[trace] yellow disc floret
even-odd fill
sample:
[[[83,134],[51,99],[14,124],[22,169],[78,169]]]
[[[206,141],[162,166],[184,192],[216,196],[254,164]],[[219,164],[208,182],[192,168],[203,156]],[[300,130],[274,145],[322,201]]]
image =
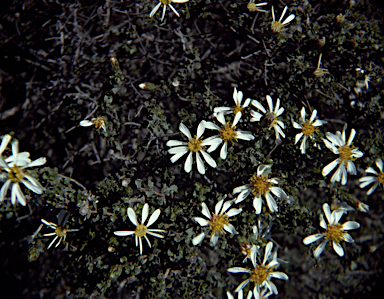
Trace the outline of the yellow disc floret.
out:
[[[279,21],[272,21],[271,28],[273,32],[278,33],[282,31],[283,27],[282,23]]]
[[[345,144],[341,147],[339,149],[339,160],[340,158],[339,164],[344,163],[347,165],[347,161],[353,161],[357,159],[355,158],[353,158],[352,155],[352,148]]]
[[[261,285],[267,278],[269,274],[269,269],[265,266],[260,265],[256,265],[255,269],[252,270],[251,276],[250,280],[256,284],[257,284]]]
[[[243,107],[238,104],[235,104],[237,105],[233,108],[233,112],[235,115],[239,112],[243,112],[244,108],[245,107]]]
[[[308,136],[312,136],[312,135],[316,130],[317,128],[312,125],[312,124],[307,121],[302,124],[302,133],[304,133],[304,135]]]
[[[268,177],[266,176],[259,176],[255,175],[250,179],[250,183],[252,184],[252,189],[251,191],[253,195],[256,195],[260,197],[261,195],[265,195],[270,189],[270,188],[272,185],[272,183],[268,182]]]
[[[224,227],[225,225],[229,225],[229,219],[227,215],[226,214],[222,215],[219,215],[213,214],[211,220],[208,220],[209,224],[209,227],[212,231],[212,235],[216,233],[217,232],[221,234],[225,234]]]
[[[143,237],[145,234],[146,236],[147,228],[145,225],[141,224],[137,226],[135,230],[135,235],[139,237]]]
[[[24,177],[24,173],[22,169],[16,165],[10,168],[11,171],[8,174],[9,179],[14,183],[16,183],[21,182]]]
[[[220,138],[224,140],[225,141],[231,141],[236,140],[237,142],[237,132],[236,132],[234,127],[232,127],[228,124],[226,124],[220,131],[219,129]]]
[[[189,139],[188,146],[187,144],[188,149],[192,152],[196,152],[200,151],[203,147],[201,146],[202,142],[202,138],[201,136],[198,140],[196,137],[196,134],[193,139]]]
[[[68,231],[64,228],[60,226],[56,226],[58,227],[55,230],[55,234],[60,237],[65,237],[67,232]]]
[[[161,3],[165,5],[167,5],[171,3],[171,0],[160,0]]]
[[[342,225],[340,224],[331,224],[333,225],[328,225],[328,226],[324,234],[325,234],[325,239],[331,241],[338,243],[343,240],[344,240],[344,236],[345,232],[342,229]]]

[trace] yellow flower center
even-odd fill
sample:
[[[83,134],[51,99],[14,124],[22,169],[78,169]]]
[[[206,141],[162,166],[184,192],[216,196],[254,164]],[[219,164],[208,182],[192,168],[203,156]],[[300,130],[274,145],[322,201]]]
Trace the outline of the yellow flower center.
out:
[[[238,104],[236,104],[235,108],[234,106],[234,111],[233,112],[235,115],[239,112],[243,112],[244,108],[245,107],[243,107]]]
[[[384,173],[382,172],[380,172],[378,176],[378,180],[380,184],[382,184],[384,187]]]
[[[209,227],[212,231],[212,235],[216,233],[214,232],[217,232],[221,234],[225,234],[224,227],[225,225],[229,225],[229,219],[227,215],[226,214],[220,215],[212,214],[212,219],[207,221],[209,222]]]
[[[202,137],[201,137],[198,139],[196,139],[196,135],[195,134],[194,139],[189,139],[188,145],[187,145],[189,150],[192,152],[196,152],[200,151],[203,147],[201,146],[202,142]]]
[[[143,237],[145,234],[146,236],[147,228],[145,225],[141,224],[137,226],[135,230],[135,235],[139,237]]]
[[[252,270],[251,276],[250,280],[256,284],[260,284],[261,285],[267,278],[269,274],[269,269],[265,266],[260,265],[256,265],[255,269]]]
[[[282,31],[283,27],[282,23],[278,21],[272,21],[271,28],[273,32],[278,33]]]
[[[161,3],[165,5],[172,3],[171,2],[171,0],[160,0]]]
[[[329,71],[325,68],[317,68],[314,72],[313,74],[317,77],[321,77],[325,75],[325,74],[329,74]]]
[[[343,161],[346,165],[348,160],[352,161],[356,160],[356,158],[352,158],[352,148],[347,145],[343,145],[343,146],[339,148],[339,160],[340,158],[339,164],[343,163]]]
[[[302,133],[304,133],[304,135],[308,136],[312,136],[312,135],[317,128],[312,125],[312,124],[308,122],[310,121],[306,121],[306,122],[302,124]]]
[[[104,127],[105,126],[105,122],[103,117],[99,117],[93,120],[95,127],[99,129]]]
[[[66,229],[60,226],[57,226],[56,230],[55,228],[55,234],[60,237],[65,237],[66,235],[66,231],[67,233]]]
[[[330,241],[334,241],[337,243],[338,243],[343,240],[344,240],[344,234],[345,234],[342,230],[342,225],[340,224],[334,224],[332,225],[328,225],[328,226],[324,234],[325,234],[325,239]]]
[[[249,11],[253,12],[257,10],[257,7],[255,3],[253,2],[249,2],[251,3],[248,3],[247,7]]]
[[[232,127],[227,123],[220,131],[219,129],[220,138],[224,140],[224,141],[228,141],[237,140],[236,135],[237,137],[237,132],[236,132],[234,127]]]
[[[24,178],[24,174],[23,170],[19,167],[15,165],[16,166],[14,166],[10,168],[11,170],[8,174],[9,179],[14,183],[16,183],[20,182]]]
[[[250,179],[250,183],[252,184],[252,194],[255,195],[259,196],[264,195],[268,192],[269,192],[270,188],[272,185],[272,183],[268,182],[268,177],[266,176],[259,176],[255,175]]]

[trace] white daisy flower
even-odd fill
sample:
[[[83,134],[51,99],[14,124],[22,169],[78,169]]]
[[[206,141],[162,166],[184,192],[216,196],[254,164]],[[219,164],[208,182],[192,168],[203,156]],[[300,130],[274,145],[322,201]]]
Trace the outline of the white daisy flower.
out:
[[[354,241],[350,235],[345,231],[359,228],[360,224],[354,221],[348,221],[343,224],[339,224],[339,221],[345,212],[345,209],[341,209],[333,210],[332,214],[329,206],[326,202],[323,206],[323,210],[329,224],[325,222],[323,214],[320,215],[320,226],[325,229],[324,233],[311,235],[305,238],[302,242],[307,245],[316,241],[323,238],[325,239],[322,242],[314,251],[314,257],[318,258],[323,251],[326,246],[328,242],[332,242],[332,246],[336,253],[340,256],[344,256],[344,251],[340,243],[342,241],[353,243]]]
[[[224,161],[227,156],[228,141],[232,141],[232,145],[238,139],[246,140],[249,141],[255,139],[251,132],[247,131],[235,130],[236,126],[238,123],[242,115],[243,114],[239,111],[235,116],[234,120],[232,124],[227,123],[223,114],[221,113],[217,114],[216,119],[224,126],[220,127],[212,122],[205,122],[205,127],[213,130],[217,130],[219,134],[206,139],[207,142],[214,142],[215,144],[211,146],[208,150],[208,152],[213,152],[222,142],[223,144],[220,152],[220,156]]]
[[[142,215],[142,219],[141,224],[139,224],[136,215],[135,211],[130,207],[127,209],[127,213],[130,220],[137,228],[133,231],[115,231],[114,234],[118,236],[124,236],[135,235],[135,243],[137,248],[139,240],[140,255],[142,255],[142,238],[145,238],[150,248],[151,248],[151,244],[146,234],[154,236],[158,238],[164,238],[164,236],[158,233],[167,231],[160,229],[148,229],[158,218],[161,212],[158,208],[151,216],[148,221],[147,225],[144,225],[149,213],[149,206],[147,203],[143,206]]]
[[[370,173],[375,175],[373,176],[366,176],[359,179],[360,183],[360,188],[364,188],[371,184],[375,184],[367,191],[367,195],[371,194],[375,191],[380,183],[383,187],[384,185],[384,181],[383,162],[381,158],[377,158],[375,162],[379,170],[379,172],[378,172],[374,169],[372,167],[368,167],[365,171],[366,173]]]
[[[216,245],[218,239],[221,234],[225,234],[225,230],[226,231],[232,234],[238,234],[233,225],[229,223],[229,218],[233,216],[237,215],[242,212],[242,209],[231,208],[228,212],[228,210],[234,201],[233,200],[224,202],[224,198],[216,204],[215,209],[215,213],[211,214],[205,203],[202,203],[202,214],[209,220],[199,217],[192,218],[202,227],[209,226],[209,230],[212,230],[211,235],[210,244],[212,247]],[[192,243],[195,246],[202,242],[206,235],[208,235],[209,231],[206,231],[193,238]]]
[[[55,247],[56,249],[62,240],[64,244],[65,242],[66,236],[68,232],[74,232],[80,230],[78,229],[66,229],[60,225],[50,222],[47,221],[43,219],[40,221],[49,227],[55,230],[55,232],[53,233],[44,234],[43,236],[45,237],[48,236],[55,236],[55,237],[52,241],[47,248],[48,249],[53,245],[55,241],[59,238],[59,240],[56,245]]]
[[[184,165],[184,169],[188,174],[192,168],[192,157],[193,153],[196,153],[196,158],[197,168],[200,174],[205,174],[205,168],[202,160],[200,154],[204,157],[205,161],[212,167],[216,169],[217,165],[214,159],[208,154],[206,150],[206,146],[210,146],[215,144],[219,142],[219,140],[203,140],[202,136],[205,130],[205,122],[203,119],[200,123],[197,129],[197,134],[193,138],[188,128],[182,123],[180,123],[179,130],[188,138],[188,142],[172,140],[169,140],[166,145],[172,148],[167,151],[174,156],[171,157],[171,162],[174,163],[187,153],[189,153]]]
[[[250,105],[251,99],[249,98],[248,97],[242,105],[243,94],[241,91],[237,91],[237,88],[235,87],[233,95],[233,98],[235,103],[235,107],[218,107],[214,108],[214,115],[216,118],[217,114],[221,113],[225,115],[232,113],[236,115],[239,112],[243,113],[244,109]]]
[[[274,8],[273,5],[271,10],[272,12],[272,16],[273,20],[271,24],[271,28],[273,32],[278,33],[282,31],[284,26],[288,25],[295,17],[295,15],[293,14],[289,15],[285,20],[286,21],[281,22],[288,8],[287,6],[285,7],[283,12],[278,22],[275,19]]]
[[[190,0],[160,0],[158,4],[154,7],[150,13],[149,17],[152,18],[157,11],[163,3],[163,11],[161,21],[165,20],[164,19],[167,5],[169,6],[178,17],[180,17],[180,15],[179,14],[171,4],[172,3],[185,3],[189,1]]]
[[[92,120],[83,120],[78,124],[81,126],[86,127],[94,125],[98,129],[102,128],[106,133],[107,130],[104,117],[100,117],[102,116],[95,118],[90,119]]]
[[[279,187],[273,186],[276,184],[283,184],[280,180],[276,178],[268,178],[268,174],[264,173],[271,168],[271,165],[260,165],[257,170],[257,174],[253,175],[250,180],[250,184],[248,184],[238,187],[233,190],[233,194],[240,193],[237,198],[235,202],[236,204],[244,200],[250,194],[254,195],[253,205],[256,211],[256,214],[260,214],[262,210],[262,200],[261,196],[264,196],[266,198],[267,204],[271,212],[278,212],[278,207],[273,197],[270,193],[272,193],[276,196],[282,199],[286,199],[287,197],[286,193]]]
[[[322,139],[327,147],[335,154],[340,156],[338,158],[323,168],[322,172],[323,176],[327,176],[337,165],[339,165],[337,169],[331,178],[332,183],[341,181],[341,184],[344,185],[347,183],[347,172],[353,175],[357,174],[356,168],[353,162],[358,158],[362,157],[364,153],[360,151],[356,147],[352,146],[352,142],[356,134],[356,130],[352,129],[348,141],[346,141],[346,132],[347,125],[345,125],[341,134],[340,131],[336,131],[336,135],[328,132],[325,134],[328,140]]]
[[[293,121],[293,127],[297,129],[301,129],[301,133],[297,134],[295,137],[295,144],[303,137],[300,148],[302,154],[306,154],[307,143],[307,139],[309,138],[313,140],[314,138],[314,133],[318,131],[318,127],[323,125],[327,121],[324,121],[316,119],[317,111],[318,110],[313,110],[313,111],[309,120],[306,120],[306,111],[304,106],[301,110],[301,116],[300,121],[299,119],[300,124]]]
[[[256,100],[252,100],[252,105],[259,109],[261,111],[265,114],[265,118],[270,124],[270,129],[274,128],[276,135],[276,139],[279,139],[280,134],[284,139],[285,137],[285,133],[281,130],[285,128],[285,126],[283,122],[277,119],[284,111],[283,107],[280,108],[280,100],[278,97],[274,111],[273,109],[273,103],[272,99],[268,94],[266,97],[268,104],[269,108],[269,112],[267,112],[265,108],[261,105],[261,103]],[[251,112],[252,119],[251,117],[250,121],[252,122],[256,121],[260,121],[263,115],[260,113],[253,110]]]
[[[262,294],[260,288],[267,287],[269,291],[276,295],[279,293],[275,285],[271,280],[271,278],[275,278],[284,280],[288,280],[288,276],[282,272],[277,272],[273,271],[279,264],[276,258],[271,255],[273,246],[273,242],[269,242],[265,247],[265,251],[264,258],[262,264],[257,264],[257,254],[258,250],[253,250],[251,258],[254,268],[255,269],[250,269],[239,267],[233,267],[228,269],[228,272],[233,273],[246,273],[250,275],[250,277],[244,281],[236,288],[235,292],[238,292],[246,287],[248,283],[253,282],[254,284],[253,294],[255,298],[260,298],[261,294]],[[271,261],[266,265],[266,264],[270,259]],[[263,289],[264,294],[262,295],[266,296],[266,295]]]
[[[330,74],[329,73],[328,69],[324,68],[322,68],[321,63],[322,54],[320,54],[317,67],[313,74],[317,77],[322,77],[326,74]]]
[[[22,191],[19,182],[23,183],[26,187],[32,191],[37,194],[41,194],[45,190],[36,179],[26,173],[26,169],[31,167],[40,166],[46,163],[46,158],[42,157],[32,162],[26,163],[29,159],[22,153],[18,154],[18,142],[14,141],[12,144],[12,153],[13,151],[12,159],[7,161],[12,161],[8,163],[0,156],[0,167],[4,169],[7,173],[4,176],[6,180],[2,187],[0,191],[0,202],[4,200],[8,190],[11,186],[11,203],[14,205],[17,199],[20,204],[24,206],[26,205],[26,201],[25,196]]]

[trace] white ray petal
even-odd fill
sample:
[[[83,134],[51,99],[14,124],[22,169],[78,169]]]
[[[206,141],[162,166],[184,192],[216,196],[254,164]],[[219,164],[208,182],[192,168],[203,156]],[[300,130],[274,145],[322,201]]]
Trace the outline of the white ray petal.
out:
[[[311,235],[303,239],[303,243],[306,245],[310,244],[311,243],[315,242],[320,239],[324,237],[324,235],[322,234],[313,234],[315,235]]]
[[[332,244],[335,251],[338,255],[342,257],[343,255],[344,257],[344,251],[342,247],[338,242],[337,244],[334,240],[332,243]]]
[[[205,174],[205,167],[201,158],[198,152],[196,152],[196,160],[198,172],[203,175]]]
[[[211,214],[206,204],[204,202],[201,204],[202,208],[202,214],[209,219],[211,219]]]
[[[158,210],[155,210],[153,214],[150,217],[146,226],[149,227],[157,220],[161,212],[160,209],[156,209]]]
[[[202,233],[192,239],[192,244],[195,246],[202,242],[203,238],[204,239],[206,235],[205,233]]]
[[[192,137],[188,128],[182,123],[181,124],[180,122],[179,129],[188,139],[192,139]]]
[[[135,226],[138,226],[139,224],[137,220],[137,218],[134,210],[130,207],[127,209],[127,213],[130,220]]]
[[[314,257],[317,258],[319,257],[324,250],[326,245],[327,245],[328,241],[326,240],[323,241],[323,242],[318,245],[314,252]]]
[[[191,172],[192,166],[192,152],[190,152],[186,160],[184,165],[184,169],[187,173]]]

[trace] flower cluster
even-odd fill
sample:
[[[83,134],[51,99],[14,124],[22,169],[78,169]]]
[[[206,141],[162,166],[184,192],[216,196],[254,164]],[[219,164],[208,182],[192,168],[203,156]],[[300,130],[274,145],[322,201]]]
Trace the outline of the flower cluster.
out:
[[[251,132],[247,131],[237,130],[236,127],[242,116],[242,111],[246,106],[241,107],[242,93],[237,91],[235,87],[234,97],[236,104],[236,108],[222,107],[218,108],[214,114],[214,115],[220,124],[220,126],[212,122],[203,120],[198,124],[197,133],[193,138],[188,128],[182,123],[180,124],[179,129],[188,139],[188,142],[184,141],[170,140],[167,142],[167,146],[172,147],[167,151],[174,156],[171,157],[172,164],[186,154],[189,153],[184,165],[184,169],[187,173],[191,172],[193,159],[192,158],[194,152],[196,155],[196,160],[197,168],[200,174],[205,174],[205,168],[201,156],[203,156],[204,160],[213,168],[217,168],[217,163],[209,154],[217,149],[221,143],[223,145],[220,152],[220,156],[223,161],[227,158],[228,150],[228,143],[231,142],[232,144],[239,139],[249,141],[255,139]],[[202,137],[206,128],[217,131],[218,134],[205,139]],[[236,112],[234,119],[232,123],[226,121],[225,115],[232,112]]]

